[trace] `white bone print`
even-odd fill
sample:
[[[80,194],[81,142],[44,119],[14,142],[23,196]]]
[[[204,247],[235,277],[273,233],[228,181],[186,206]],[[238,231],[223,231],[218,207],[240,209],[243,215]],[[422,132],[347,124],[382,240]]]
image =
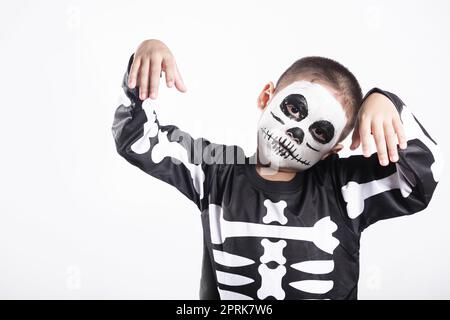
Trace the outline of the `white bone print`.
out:
[[[277,242],[273,242],[267,239],[262,239],[260,244],[264,247],[264,252],[260,259],[262,264],[258,267],[258,271],[261,277],[261,286],[257,293],[259,299],[264,299],[271,296],[279,300],[285,298],[285,292],[282,287],[282,278],[286,273],[286,269],[284,265],[286,263],[286,259],[283,255],[283,250],[288,243],[284,240],[278,240]],[[267,212],[263,219],[263,223],[267,224],[275,221],[276,222],[283,225],[287,223],[287,219],[284,215],[284,210],[287,206],[286,201],[281,200],[275,203],[268,199],[267,198],[264,202]],[[269,268],[266,264],[272,261],[278,263],[277,268],[273,269]]]
[[[283,255],[283,249],[286,247],[287,243],[285,240],[280,240],[274,243],[267,239],[264,239],[260,242],[264,249],[264,254],[260,258],[261,263],[267,263],[272,261],[276,262],[281,265],[285,264],[286,263],[286,259]]]
[[[254,280],[248,277],[226,272],[220,271],[216,271],[217,277],[218,282],[226,285],[233,286],[239,286],[248,284],[254,282]]]
[[[275,299],[281,300],[285,298],[285,293],[282,287],[282,279],[286,272],[286,267],[283,265],[278,265],[276,269],[271,269],[265,264],[261,264],[258,269],[258,271],[261,276],[262,281],[260,289],[258,289],[257,294],[258,298],[262,300],[272,295]]]
[[[227,238],[236,237],[260,237],[285,239],[309,241],[314,243],[318,248],[328,253],[332,253],[340,242],[331,234],[337,230],[337,226],[329,217],[325,217],[316,222],[313,227],[301,227],[287,226],[267,225],[255,223],[250,223],[234,221],[228,221],[223,218],[223,211],[222,207],[214,204],[209,204],[209,212],[211,235],[211,240],[213,244],[222,244]]]
[[[253,300],[253,298],[249,296],[235,292],[218,288],[218,291],[220,296],[222,300]]]
[[[250,265],[255,263],[256,262],[248,258],[218,250],[213,249],[213,254],[215,262],[220,264],[224,266],[233,267],[238,267]]]
[[[168,157],[181,161],[189,171],[193,181],[193,185],[195,190],[199,195],[200,199],[203,199],[204,194],[203,187],[203,183],[205,179],[205,175],[200,164],[196,165],[189,162],[188,157],[187,150],[178,143],[169,141],[167,137],[167,132],[158,131],[158,143],[153,147],[152,152],[152,159],[155,163],[159,163],[166,157]]]
[[[326,274],[332,272],[334,269],[334,261],[332,260],[313,260],[309,261],[305,261],[293,264],[290,266],[293,268],[300,271],[313,274]]]
[[[138,154],[142,154],[147,153],[150,149],[151,145],[150,144],[150,137],[154,137],[158,134],[159,128],[156,122],[156,115],[154,112],[154,103],[151,102],[151,99],[148,99],[143,102],[142,107],[146,115],[147,121],[142,128],[144,133],[142,137],[136,141],[131,145],[131,150]]]
[[[151,153],[152,161],[158,163],[167,157],[171,158],[174,164],[178,164],[183,163],[190,173],[195,191],[199,194],[200,199],[203,199],[204,194],[203,183],[205,179],[205,175],[200,164],[197,165],[189,162],[188,157],[188,152],[182,145],[177,142],[168,141],[167,132],[160,131],[156,120],[156,116],[154,112],[154,103],[152,99],[146,99],[142,106],[148,120],[144,125],[144,133],[142,137],[134,143],[131,146],[132,151],[139,154],[143,154],[149,151],[150,147],[150,137],[154,137],[158,134],[158,143],[153,148]]]
[[[386,191],[396,189],[400,189],[402,196],[406,198],[411,193],[412,189],[408,182],[404,181],[404,177],[398,170],[391,175],[381,179],[359,184],[359,183],[352,181],[349,182],[341,188],[343,198],[347,203],[347,207],[346,205],[348,216],[352,219],[358,218],[357,217],[364,212],[364,201],[368,198]]]
[[[261,285],[257,292],[257,298],[264,299],[271,297],[278,299],[284,299],[286,294],[282,286],[282,280],[287,272],[286,265],[287,259],[282,253],[289,243],[283,239],[309,241],[314,243],[319,249],[331,254],[340,242],[331,234],[337,230],[337,226],[329,217],[325,217],[316,222],[313,227],[294,227],[282,225],[274,225],[236,221],[229,221],[224,219],[222,206],[209,204],[209,218],[211,234],[211,240],[213,244],[223,244],[228,238],[239,237],[263,237],[261,244],[264,250],[260,258],[261,263],[258,267],[258,272],[261,277]],[[334,284],[332,280],[302,280],[288,283],[292,287],[303,292],[314,293],[327,293],[332,289]],[[294,269],[313,274],[326,274],[332,272],[334,268],[334,260],[318,260],[316,261],[306,261],[290,265]],[[254,260],[213,249],[214,260],[223,265],[234,266],[254,264]],[[217,278],[219,283],[231,286],[238,286],[250,283],[253,279],[246,277],[242,278],[240,275],[216,270]],[[288,223],[283,211],[288,206],[280,202],[265,201],[264,204],[268,211],[277,210],[276,219],[266,219],[266,221],[281,223]],[[218,288],[222,299],[244,299],[248,296],[240,297],[239,293]],[[274,262],[279,265],[275,268],[269,268],[268,263]],[[279,239],[275,242],[266,238]],[[279,218],[284,216],[286,220]]]
[[[298,290],[310,293],[319,294],[324,294],[328,292],[333,288],[334,282],[331,280],[300,280],[302,281],[298,281],[289,283],[291,286]]]
[[[275,203],[268,199],[264,200],[264,205],[267,209],[267,213],[263,218],[263,223],[268,224],[275,221],[281,224],[281,225],[285,225],[287,223],[287,219],[285,215],[284,214],[284,210],[287,206],[287,202],[283,200],[279,200],[281,201]]]

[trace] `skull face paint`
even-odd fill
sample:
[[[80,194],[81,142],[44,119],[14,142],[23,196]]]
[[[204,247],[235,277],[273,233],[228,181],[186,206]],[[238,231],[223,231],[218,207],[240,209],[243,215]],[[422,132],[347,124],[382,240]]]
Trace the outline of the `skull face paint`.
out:
[[[320,160],[337,142],[347,121],[346,115],[342,106],[327,89],[318,84],[306,81],[296,81],[284,88],[274,96],[262,114],[258,124],[258,161],[264,165],[269,165],[273,168],[281,168],[299,171],[308,169]]]

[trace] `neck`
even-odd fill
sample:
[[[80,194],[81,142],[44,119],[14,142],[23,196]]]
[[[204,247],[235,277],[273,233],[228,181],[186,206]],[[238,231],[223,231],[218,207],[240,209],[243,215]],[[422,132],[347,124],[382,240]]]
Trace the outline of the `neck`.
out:
[[[289,181],[293,179],[296,176],[297,172],[293,171],[284,171],[279,169],[275,169],[271,167],[263,166],[259,164],[256,165],[256,170],[259,175],[263,178],[270,181]]]

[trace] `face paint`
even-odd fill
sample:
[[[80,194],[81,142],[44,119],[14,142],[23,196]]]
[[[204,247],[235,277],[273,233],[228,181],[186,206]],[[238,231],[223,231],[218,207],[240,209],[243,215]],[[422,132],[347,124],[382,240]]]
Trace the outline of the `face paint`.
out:
[[[308,169],[320,160],[337,142],[347,121],[346,115],[342,106],[327,89],[318,84],[305,81],[298,81],[289,85],[276,94],[265,109],[258,124],[258,161],[264,165],[269,165],[273,168],[282,168],[300,171]]]

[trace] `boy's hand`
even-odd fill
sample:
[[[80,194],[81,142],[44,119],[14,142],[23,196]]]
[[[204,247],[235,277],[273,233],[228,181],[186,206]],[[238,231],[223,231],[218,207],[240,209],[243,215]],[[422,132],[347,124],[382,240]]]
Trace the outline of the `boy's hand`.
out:
[[[389,165],[389,160],[393,162],[398,161],[397,143],[401,149],[405,149],[407,144],[403,126],[398,112],[393,103],[385,96],[379,93],[372,93],[365,100],[359,112],[357,121],[352,138],[351,150],[356,149],[362,142],[362,149],[365,157],[370,157],[370,145],[371,133],[375,141],[379,160],[382,166]]]
[[[157,98],[160,77],[162,76],[162,71],[164,71],[166,80],[166,85],[170,88],[174,85],[181,92],[185,92],[186,88],[180,74],[173,55],[167,46],[162,42],[158,40],[146,40],[140,44],[135,53],[133,62],[130,71],[128,83],[128,87],[132,89],[139,85],[139,96],[142,101],[149,97],[153,99]]]

